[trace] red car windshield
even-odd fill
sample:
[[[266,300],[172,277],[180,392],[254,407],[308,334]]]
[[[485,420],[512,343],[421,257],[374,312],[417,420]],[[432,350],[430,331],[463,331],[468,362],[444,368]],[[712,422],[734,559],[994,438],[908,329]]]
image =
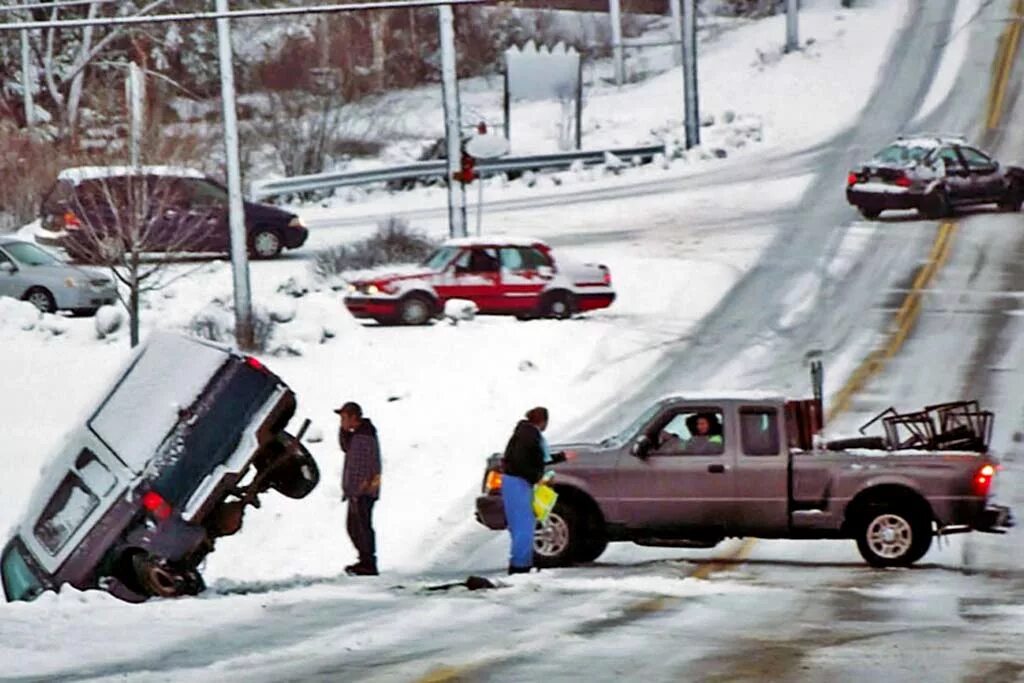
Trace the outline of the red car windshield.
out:
[[[459,247],[445,246],[438,249],[421,264],[432,271],[439,271],[448,265],[459,251]]]

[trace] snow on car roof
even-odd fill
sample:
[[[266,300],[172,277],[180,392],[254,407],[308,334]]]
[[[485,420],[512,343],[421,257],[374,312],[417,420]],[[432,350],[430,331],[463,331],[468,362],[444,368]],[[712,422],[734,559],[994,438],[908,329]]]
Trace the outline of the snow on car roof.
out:
[[[525,237],[503,236],[495,236],[493,237],[472,237],[456,238],[450,239],[444,242],[445,246],[469,247],[476,246],[510,246],[527,247],[539,244],[546,244],[543,240]]]
[[[137,168],[130,166],[90,166],[88,167],[76,167],[65,169],[58,174],[58,180],[66,180],[78,184],[89,180],[93,180],[130,175],[140,172],[147,175],[198,178],[206,178],[204,174],[197,170],[185,167],[163,166],[142,166]]]
[[[901,137],[894,141],[892,145],[923,147],[937,147],[954,142],[963,143],[966,141],[964,137],[958,135],[938,134],[913,134],[915,135]]]
[[[662,395],[656,402],[661,403],[677,401],[707,401],[711,402],[736,400],[737,401],[784,401],[785,397],[777,392],[753,390],[726,390],[717,391],[685,391]]]

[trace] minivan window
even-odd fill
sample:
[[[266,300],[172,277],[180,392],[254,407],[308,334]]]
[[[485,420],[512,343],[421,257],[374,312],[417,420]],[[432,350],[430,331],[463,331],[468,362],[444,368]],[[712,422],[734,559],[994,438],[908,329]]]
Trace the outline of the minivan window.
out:
[[[16,539],[7,546],[0,561],[0,579],[2,579],[3,590],[8,601],[24,601],[31,600],[44,591],[44,586],[32,571],[24,555],[24,549],[19,541]]]
[[[103,496],[112,490],[116,482],[115,478],[107,467],[99,461],[96,455],[88,449],[83,449],[75,463],[75,468],[86,485],[98,495]]]
[[[68,474],[61,483],[56,492],[47,505],[34,527],[35,538],[52,554],[57,555],[71,537],[97,507],[99,503],[98,498],[90,491],[76,474]]]

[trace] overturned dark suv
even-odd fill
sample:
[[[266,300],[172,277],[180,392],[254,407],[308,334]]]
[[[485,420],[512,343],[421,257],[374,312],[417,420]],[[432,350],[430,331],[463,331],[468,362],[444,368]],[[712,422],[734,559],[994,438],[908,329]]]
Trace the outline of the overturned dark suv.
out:
[[[214,344],[166,333],[156,333],[135,353],[88,418],[72,430],[45,470],[13,537],[0,555],[0,576],[7,601],[28,600],[68,583],[80,589],[101,588],[129,602],[141,602],[152,596],[167,597],[196,594],[205,588],[198,567],[219,538],[239,531],[246,505],[259,506],[259,495],[271,489],[291,498],[305,498],[319,482],[318,466],[299,440],[285,431],[297,408],[294,393],[259,361]]]
[[[882,211],[915,209],[928,218],[943,218],[951,214],[954,208],[973,205],[996,204],[1003,211],[1019,211],[1024,203],[1024,167],[1001,164],[960,137],[945,135],[920,135],[912,137],[899,138],[847,175],[846,199],[866,218],[875,219]]]

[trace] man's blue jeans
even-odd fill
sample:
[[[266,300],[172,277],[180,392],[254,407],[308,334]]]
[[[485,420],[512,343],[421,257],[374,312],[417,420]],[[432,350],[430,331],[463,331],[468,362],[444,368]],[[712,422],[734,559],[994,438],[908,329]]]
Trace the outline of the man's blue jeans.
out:
[[[511,537],[510,565],[515,568],[524,569],[532,568],[534,536],[536,521],[533,510],[533,486],[520,477],[505,475],[502,480],[502,496],[507,524]]]

